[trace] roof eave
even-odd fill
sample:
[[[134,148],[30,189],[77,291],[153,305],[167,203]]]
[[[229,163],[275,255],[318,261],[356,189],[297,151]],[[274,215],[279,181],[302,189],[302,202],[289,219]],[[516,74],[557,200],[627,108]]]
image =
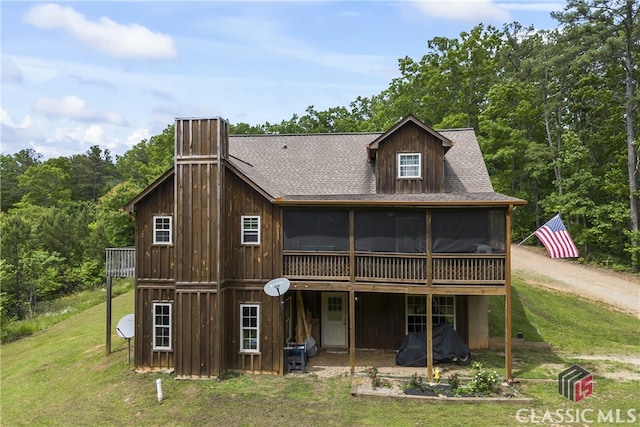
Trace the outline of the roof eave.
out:
[[[123,206],[122,210],[130,213],[135,211],[135,205],[162,184],[173,175],[174,171],[174,167],[172,167],[162,175],[140,193],[132,199],[124,206]]]

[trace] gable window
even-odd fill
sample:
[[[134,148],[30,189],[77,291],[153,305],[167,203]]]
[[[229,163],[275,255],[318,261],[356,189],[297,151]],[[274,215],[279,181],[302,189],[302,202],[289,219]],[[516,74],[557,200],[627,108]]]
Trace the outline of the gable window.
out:
[[[171,350],[171,303],[153,303],[153,350]]]
[[[241,244],[260,244],[260,216],[241,216]]]
[[[406,321],[407,333],[412,332],[418,332],[426,329],[426,296],[422,295],[407,295],[406,302]],[[433,296],[432,301],[432,322],[434,325],[446,322],[450,324],[454,329],[456,328],[455,315],[455,296]]]
[[[260,335],[259,324],[259,304],[240,304],[240,352],[259,352],[259,339]]]
[[[153,216],[153,244],[172,244],[172,216]]]
[[[398,153],[398,178],[421,178],[421,153]]]

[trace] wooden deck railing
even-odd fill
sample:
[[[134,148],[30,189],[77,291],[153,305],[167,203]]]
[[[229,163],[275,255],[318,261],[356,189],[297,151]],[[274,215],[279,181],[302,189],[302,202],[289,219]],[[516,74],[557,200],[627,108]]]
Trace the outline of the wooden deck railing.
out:
[[[481,284],[504,285],[506,278],[506,259],[504,254],[433,254],[431,258],[431,266],[428,265],[428,257],[424,254],[375,253],[366,252],[357,252],[354,257],[355,261],[353,274],[356,282],[377,282],[411,284],[427,284],[428,271],[431,267],[431,280],[433,285],[476,285]],[[283,258],[283,275],[293,280],[316,280],[349,281],[351,274],[350,257],[348,253],[322,252],[303,252],[285,251]]]
[[[479,255],[471,254],[463,256],[457,254],[455,255],[439,255],[433,257],[433,284],[462,284],[466,283],[483,284],[504,284],[506,279],[506,260],[504,255]]]
[[[123,247],[119,248],[106,248],[106,270],[107,276],[114,277],[133,277],[135,274],[135,247]]]
[[[333,280],[340,281],[349,280],[350,276],[349,257],[349,253],[330,253],[308,252],[289,252],[284,254],[283,265],[284,276],[293,279],[325,279],[330,277]]]
[[[416,282],[425,282],[427,275],[426,257],[422,255],[380,253],[370,254],[372,253],[357,253],[355,259],[356,259],[355,274],[356,280],[367,281],[378,281],[407,283]]]

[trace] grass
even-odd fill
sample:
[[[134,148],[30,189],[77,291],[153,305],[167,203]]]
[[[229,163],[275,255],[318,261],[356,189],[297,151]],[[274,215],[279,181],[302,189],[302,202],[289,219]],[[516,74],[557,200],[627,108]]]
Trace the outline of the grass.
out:
[[[514,373],[517,378],[540,378],[548,381],[524,381],[518,385],[524,394],[535,399],[524,407],[493,403],[451,404],[378,397],[353,397],[350,393],[351,382],[347,376],[321,379],[311,375],[297,376],[248,375],[229,373],[220,378],[194,381],[176,379],[170,374],[134,373],[127,361],[127,341],[113,335],[113,352],[106,357],[104,345],[104,304],[90,308],[43,331],[1,347],[1,424],[15,426],[51,425],[60,426],[95,425],[185,426],[196,425],[250,426],[255,425],[341,425],[379,426],[450,425],[509,426],[521,424],[515,416],[519,409],[541,415],[547,410],[584,410],[603,411],[636,408],[640,382],[609,379],[602,376],[607,370],[635,368],[627,363],[575,359],[582,354],[623,354],[640,358],[640,345],[637,341],[640,320],[562,294],[539,290],[516,280],[514,287],[514,330],[524,330],[528,340],[535,330],[538,338],[552,344],[552,350],[514,349]],[[558,373],[576,361],[594,373],[594,394],[580,402],[571,402],[557,393],[555,379]],[[133,311],[133,291],[113,299],[113,321]],[[484,352],[476,358],[486,367],[503,373],[504,361],[500,354]],[[161,404],[157,402],[155,381],[162,378],[165,399]],[[501,312],[498,301],[491,301],[492,325]],[[606,331],[592,333],[598,327]]]
[[[106,291],[103,287],[75,293],[71,295],[51,301],[42,302],[37,305],[35,311],[35,315],[31,318],[18,321],[9,321],[2,325],[0,339],[2,343],[12,342],[46,329],[51,326],[63,320],[70,318],[91,307],[95,306],[104,302],[106,297]],[[123,294],[133,289],[133,278],[118,278],[113,282],[112,293],[113,297]]]

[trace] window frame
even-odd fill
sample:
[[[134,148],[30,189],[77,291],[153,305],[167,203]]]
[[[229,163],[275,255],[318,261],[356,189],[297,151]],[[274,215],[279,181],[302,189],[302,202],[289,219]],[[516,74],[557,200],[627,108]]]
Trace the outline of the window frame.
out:
[[[241,222],[240,226],[241,230],[241,244],[246,245],[260,245],[261,239],[261,219],[260,215],[241,215]],[[250,228],[246,227],[245,220],[253,220],[257,220],[257,226],[254,228]],[[248,241],[246,237],[255,236],[257,240],[255,241]]]
[[[239,331],[240,337],[239,342],[240,344],[239,353],[251,353],[253,354],[260,353],[260,304],[256,303],[240,303],[239,318],[240,321],[239,326]],[[245,318],[244,313],[245,308],[255,309],[255,315],[249,315],[250,319],[255,317],[256,321],[256,326],[244,326],[244,322]],[[255,336],[249,338],[248,340],[255,339],[255,348],[245,348],[245,339],[244,332],[246,331],[255,331]]]
[[[397,179],[422,179],[422,153],[416,152],[408,152],[406,153],[397,153]],[[412,164],[408,165],[406,164],[402,165],[402,160],[411,156],[417,156],[417,165]],[[403,174],[403,170],[406,173],[407,168],[412,168],[417,166],[417,174],[411,175]]]
[[[173,227],[172,216],[168,215],[153,215],[153,244],[160,245],[169,245],[173,244],[172,236],[173,232]],[[168,241],[162,241],[158,239],[158,232],[168,232]],[[168,220],[168,228],[159,228],[158,220]]]
[[[433,321],[434,318],[443,318],[456,330],[457,325],[456,316],[457,314],[456,299],[455,295],[434,295],[432,299],[432,324],[438,324]],[[411,324],[415,327],[417,325],[423,325],[426,329],[426,319],[427,315],[426,310],[426,295],[405,295],[405,333],[414,332],[409,329],[410,324],[409,320],[410,316],[423,318],[421,323],[414,320]],[[435,313],[434,308],[439,305],[452,308],[452,313],[439,314]],[[409,303],[410,299],[422,299],[422,302],[416,302],[412,304],[412,307],[421,308],[423,311],[417,310],[411,312]],[[442,304],[441,298],[444,299],[451,298],[451,304]]]
[[[172,302],[153,302],[152,311],[152,349],[155,351],[167,351],[172,350]],[[159,327],[167,330],[168,345],[158,345],[157,339],[165,336],[158,336],[157,331]],[[168,320],[168,324],[158,324],[157,321],[158,316],[166,316]],[[159,315],[156,310],[160,307],[168,307],[168,314],[160,313]]]

